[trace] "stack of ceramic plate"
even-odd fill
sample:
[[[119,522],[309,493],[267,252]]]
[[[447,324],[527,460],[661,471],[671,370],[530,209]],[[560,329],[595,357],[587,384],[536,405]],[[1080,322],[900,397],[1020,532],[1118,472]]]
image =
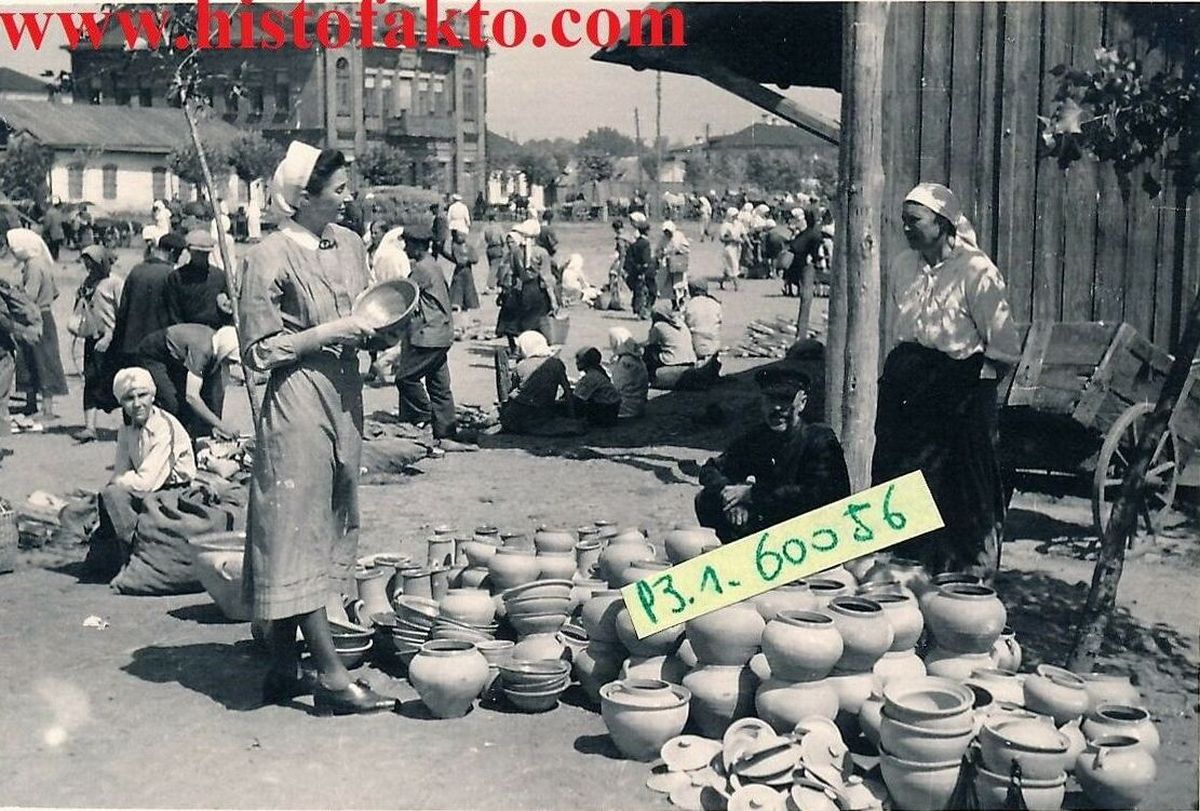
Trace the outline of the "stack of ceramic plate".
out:
[[[557,633],[568,619],[571,602],[572,580],[542,580],[511,588],[501,594],[508,622],[521,638],[537,634]]]
[[[501,684],[506,697],[516,707],[527,712],[539,712],[551,709],[558,704],[559,696],[568,687],[570,664],[563,660],[545,660],[533,662],[508,662],[499,665]]]
[[[431,638],[432,628],[438,617],[438,607],[436,601],[426,598],[401,594],[394,601],[396,618],[396,622],[392,629],[392,636],[396,654],[406,666],[420,649],[421,646]]]
[[[374,631],[368,628],[331,622],[330,624],[335,650],[345,666],[350,670],[360,666],[373,646],[372,636]]]
[[[498,629],[498,624],[494,622],[484,625],[475,625],[444,616],[440,616],[432,625],[431,634],[431,639],[447,639],[465,641],[476,643],[493,640]]]

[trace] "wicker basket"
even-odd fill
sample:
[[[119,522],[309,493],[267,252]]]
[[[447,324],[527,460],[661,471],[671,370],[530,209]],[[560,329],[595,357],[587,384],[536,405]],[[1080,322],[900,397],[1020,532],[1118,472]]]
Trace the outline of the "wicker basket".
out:
[[[17,514],[7,502],[0,500],[0,573],[12,572],[15,568],[19,539],[19,534]]]

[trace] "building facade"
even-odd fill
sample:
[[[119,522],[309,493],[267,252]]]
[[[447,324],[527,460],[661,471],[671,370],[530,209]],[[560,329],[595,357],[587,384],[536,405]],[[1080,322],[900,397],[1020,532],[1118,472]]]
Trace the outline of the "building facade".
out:
[[[350,46],[338,49],[284,50],[215,50],[203,52],[203,70],[208,77],[203,86],[209,104],[224,121],[239,128],[256,129],[279,141],[297,139],[357,156],[376,144],[400,150],[409,170],[404,182],[460,193],[469,198],[486,189],[486,50],[356,48]],[[78,49],[71,53],[75,103],[145,107],[167,106],[172,70],[170,60],[155,59],[145,52],[125,51],[117,31],[98,49]]]

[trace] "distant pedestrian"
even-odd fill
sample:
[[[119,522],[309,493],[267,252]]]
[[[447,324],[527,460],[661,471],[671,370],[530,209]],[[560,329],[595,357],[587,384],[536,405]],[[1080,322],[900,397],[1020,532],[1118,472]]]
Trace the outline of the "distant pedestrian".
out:
[[[111,381],[105,373],[105,358],[113,342],[117,311],[122,289],[121,280],[111,275],[111,258],[107,250],[99,246],[90,246],[80,255],[87,274],[76,293],[75,313],[80,315],[78,322],[73,318],[76,334],[84,339],[83,358],[83,403],[85,428],[74,435],[77,441],[86,442],[96,440],[96,422],[99,411],[106,408],[111,401]]]
[[[42,225],[43,236],[53,258],[57,263],[61,246],[64,242],[65,236],[60,198],[56,196],[52,198],[51,204],[43,216]]]
[[[23,344],[22,351],[25,369],[28,374],[24,387],[26,398],[25,416],[36,414],[39,393],[42,399],[41,417],[45,420],[57,419],[53,406],[53,398],[69,394],[60,353],[56,322],[52,310],[52,305],[59,295],[54,276],[54,262],[48,246],[36,232],[26,228],[16,228],[6,232],[7,247],[20,266],[22,288],[40,311],[42,322],[41,336],[37,341]]]
[[[486,292],[490,294],[495,290],[505,255],[505,233],[503,227],[496,222],[496,211],[487,211],[487,224],[484,228],[483,237],[485,248],[485,253],[489,267],[486,285]]]

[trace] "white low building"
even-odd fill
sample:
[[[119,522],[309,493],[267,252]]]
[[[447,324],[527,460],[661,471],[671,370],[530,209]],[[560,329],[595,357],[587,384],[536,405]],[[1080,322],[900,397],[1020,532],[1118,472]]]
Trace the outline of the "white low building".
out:
[[[95,214],[147,217],[154,200],[176,197],[187,202],[196,198],[196,189],[172,173],[168,156],[176,148],[190,143],[189,129],[182,111],[174,108],[137,108],[80,104],[64,105],[47,101],[0,99],[0,150],[13,135],[26,134],[55,152],[49,179],[50,193],[66,202],[88,202]],[[263,205],[261,182],[248,184],[231,174],[219,182],[225,187],[218,192],[232,211],[249,201]],[[237,129],[218,119],[203,122],[203,136],[227,140],[237,135]]]

